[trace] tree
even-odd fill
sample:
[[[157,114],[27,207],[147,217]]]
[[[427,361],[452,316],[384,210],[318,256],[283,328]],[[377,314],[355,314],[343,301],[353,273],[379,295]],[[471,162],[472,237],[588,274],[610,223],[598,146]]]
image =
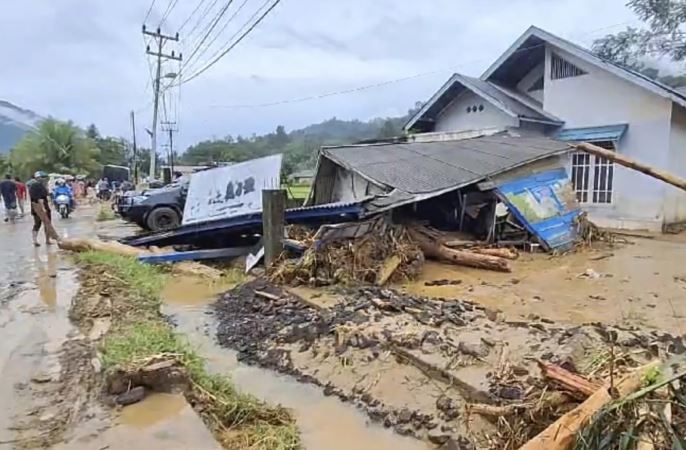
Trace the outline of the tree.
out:
[[[98,160],[99,151],[92,139],[86,137],[83,131],[70,122],[62,122],[51,118],[41,122],[36,131],[28,134],[16,145],[10,156],[11,165],[21,177],[28,178],[36,171],[40,170],[48,172],[71,174],[87,174],[96,175],[100,168]]]
[[[650,67],[646,64],[645,59],[648,55],[668,56],[675,61],[683,61],[686,57],[686,0],[630,0],[627,4],[648,27],[647,29],[628,27],[623,31],[595,40],[593,44],[593,51],[600,57],[644,73],[649,76],[654,73],[654,78],[667,83],[680,83],[684,80],[680,77],[657,77],[657,72],[652,72]]]
[[[386,139],[398,136],[401,132],[399,126],[398,128],[390,118],[384,121],[383,125],[379,131],[378,138],[381,139]]]
[[[8,158],[4,155],[0,155],[0,176],[4,177],[5,174],[10,172],[10,166]]]

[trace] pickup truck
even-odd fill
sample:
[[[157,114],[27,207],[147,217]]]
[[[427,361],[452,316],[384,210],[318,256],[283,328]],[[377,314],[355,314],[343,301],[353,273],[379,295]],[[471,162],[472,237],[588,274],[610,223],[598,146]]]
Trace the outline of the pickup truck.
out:
[[[116,210],[124,220],[135,223],[145,230],[157,231],[175,228],[182,223],[183,211],[188,190],[189,179],[182,177],[174,182],[161,188],[155,189],[150,189],[140,192],[130,192],[119,198],[116,204]]]

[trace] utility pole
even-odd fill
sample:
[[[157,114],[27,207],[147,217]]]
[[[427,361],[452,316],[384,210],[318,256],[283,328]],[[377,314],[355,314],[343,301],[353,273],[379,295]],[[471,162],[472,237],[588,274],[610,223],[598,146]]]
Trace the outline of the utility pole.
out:
[[[150,45],[146,49],[146,54],[157,57],[156,70],[154,82],[154,102],[153,109],[152,140],[150,160],[150,170],[149,174],[151,179],[155,179],[156,167],[157,133],[157,125],[159,101],[161,77],[161,71],[162,59],[180,61],[182,60],[182,56],[179,52],[178,57],[173,50],[170,55],[162,52],[165,41],[173,41],[178,42],[179,38],[178,32],[175,36],[170,36],[162,34],[161,29],[158,27],[155,32],[147,31],[144,24],[142,30],[144,35],[151,36],[157,44],[157,52],[150,51]]]
[[[133,110],[130,112],[130,116],[132,128],[132,134],[133,156],[134,183],[136,186],[138,183],[138,159],[136,139],[135,117],[135,113]]]
[[[161,123],[163,131],[168,131],[168,145],[169,153],[168,157],[169,161],[168,162],[170,166],[170,172],[173,178],[174,168],[174,161],[173,134],[179,130],[176,126],[176,122],[170,121],[163,121]]]

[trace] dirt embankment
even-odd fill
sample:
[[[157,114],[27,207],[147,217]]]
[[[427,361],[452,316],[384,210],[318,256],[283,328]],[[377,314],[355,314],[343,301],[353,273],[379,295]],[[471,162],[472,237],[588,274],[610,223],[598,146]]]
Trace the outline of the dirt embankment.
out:
[[[501,315],[468,301],[427,298],[369,286],[337,290],[338,303],[328,308],[322,308],[263,280],[257,280],[238,287],[222,296],[214,306],[219,320],[218,339],[222,345],[238,350],[241,360],[295,376],[299,381],[320,385],[326,395],[335,395],[364,409],[370,418],[402,434],[411,435],[453,448],[516,448],[579,402],[580,398],[558,392],[540,377],[537,361],[552,362],[602,382],[610,360],[617,374],[654,357],[685,351],[682,338],[663,333],[591,324],[573,327],[559,324],[533,315],[522,321],[505,321]]]

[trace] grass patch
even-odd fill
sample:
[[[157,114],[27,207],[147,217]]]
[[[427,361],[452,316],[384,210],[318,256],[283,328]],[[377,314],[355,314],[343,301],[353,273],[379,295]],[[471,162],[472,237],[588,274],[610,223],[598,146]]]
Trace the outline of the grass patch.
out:
[[[102,221],[106,221],[113,220],[117,217],[112,209],[112,208],[107,205],[101,205],[101,206],[96,216],[96,221],[100,222]]]
[[[167,274],[157,266],[141,264],[135,258],[94,251],[77,254],[78,261],[86,267],[87,272],[104,281],[108,279],[119,286],[111,296],[112,306],[112,327],[102,342],[101,352],[105,369],[134,367],[147,359],[160,355],[172,355],[184,365],[191,381],[191,387],[185,395],[226,449],[278,450],[294,450],[300,448],[299,434],[290,413],[282,407],[271,407],[251,396],[238,392],[228,377],[207,372],[203,360],[183,336],[176,333],[160,314],[160,294]],[[241,270],[227,272],[226,278],[238,281],[244,278]]]

